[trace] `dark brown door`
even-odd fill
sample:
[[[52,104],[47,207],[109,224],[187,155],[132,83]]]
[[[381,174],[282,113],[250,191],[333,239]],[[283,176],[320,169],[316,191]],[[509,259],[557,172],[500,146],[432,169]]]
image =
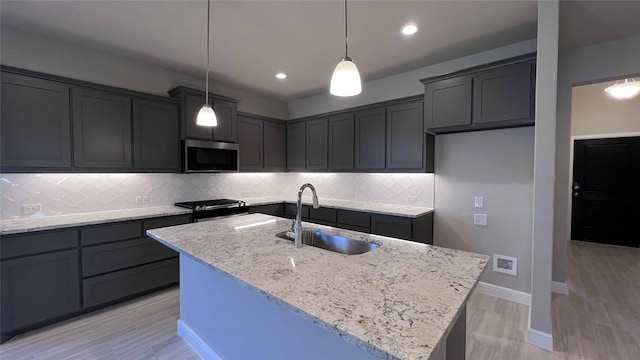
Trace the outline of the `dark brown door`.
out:
[[[577,140],[574,145],[574,182],[572,186],[572,239],[626,246],[640,247],[640,137],[609,139]]]

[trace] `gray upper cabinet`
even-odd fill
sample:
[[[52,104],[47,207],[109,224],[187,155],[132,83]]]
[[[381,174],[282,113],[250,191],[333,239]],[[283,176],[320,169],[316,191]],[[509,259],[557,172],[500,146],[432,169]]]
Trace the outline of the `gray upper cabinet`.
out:
[[[69,103],[69,89],[67,85],[45,80],[3,72],[2,76],[1,122],[1,162],[3,167],[71,167],[71,133]]]
[[[240,148],[239,155],[240,159],[239,166],[239,171],[262,170],[263,168],[263,121],[261,120],[240,115],[238,118],[238,143]]]
[[[286,125],[282,123],[271,122],[269,121],[264,121],[264,169],[274,171],[284,171],[287,165],[286,160],[286,146],[287,140],[286,135]]]
[[[307,121],[306,125],[307,143],[306,160],[307,170],[326,170],[328,167],[328,119],[323,118],[321,119]]]
[[[528,62],[498,68],[480,73],[474,76],[473,118],[474,124],[480,124],[496,122],[520,120],[529,121],[533,114],[533,106],[532,71],[533,63]]]
[[[142,170],[180,172],[180,144],[178,108],[177,104],[163,103],[145,100],[133,99],[133,132],[134,168]]]
[[[423,101],[414,101],[387,107],[387,129],[386,133],[387,137],[386,148],[386,167],[393,169],[418,169],[423,168],[424,148],[423,113]]]
[[[236,112],[237,104],[233,102],[214,99],[212,105],[217,117],[217,126],[213,127],[213,140],[218,141],[236,143],[237,141],[237,116]]]
[[[386,124],[385,107],[356,112],[355,117],[355,168],[369,170],[384,169],[386,156]]]
[[[186,94],[183,99],[182,120],[184,124],[184,138],[203,140],[211,140],[213,136],[212,127],[200,126],[196,124],[197,115],[199,111],[205,103],[205,97],[191,94]]]
[[[348,113],[329,117],[329,168],[333,170],[350,170],[354,168],[354,113]]]
[[[80,168],[109,168],[130,169],[132,165],[132,134],[131,97],[119,95],[110,92],[80,88],[72,88],[72,95],[74,157],[74,166]]]
[[[439,128],[452,126],[467,125],[471,125],[472,107],[471,108],[472,84],[471,76],[460,76],[431,83],[425,84],[424,115],[424,125],[425,129]]]
[[[287,124],[287,170],[304,170],[306,167],[306,122],[297,122],[299,123]]]

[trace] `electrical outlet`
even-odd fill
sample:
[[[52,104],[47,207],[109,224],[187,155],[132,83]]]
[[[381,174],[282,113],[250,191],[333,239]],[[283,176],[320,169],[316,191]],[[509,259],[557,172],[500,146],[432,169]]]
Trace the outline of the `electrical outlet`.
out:
[[[40,204],[26,204],[22,206],[22,213],[25,215],[30,215],[42,211],[42,205]]]
[[[408,197],[407,195],[407,200],[409,204],[416,204],[417,202],[417,197],[415,196],[409,195]]]
[[[474,199],[474,207],[477,208],[483,208],[483,200],[484,202],[483,196],[475,196]]]
[[[150,200],[149,196],[136,196],[136,204],[149,204]]]
[[[487,226],[487,214],[474,214],[474,225],[485,226]]]
[[[517,258],[509,256],[497,254],[493,254],[493,271],[507,274],[517,276]]]

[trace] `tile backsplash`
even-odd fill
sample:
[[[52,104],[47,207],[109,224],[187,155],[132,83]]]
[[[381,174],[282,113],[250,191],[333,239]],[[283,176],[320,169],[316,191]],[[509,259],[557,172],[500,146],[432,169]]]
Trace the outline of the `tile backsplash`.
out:
[[[295,197],[298,189],[304,182],[311,182],[316,187],[319,197],[338,199],[433,207],[434,189],[434,174],[371,174],[349,173],[223,173],[219,174],[0,174],[1,218],[6,219],[34,216],[48,216],[153,206],[168,205],[176,202],[216,198],[247,198],[269,196]],[[22,207],[26,204],[42,204],[42,211],[33,215],[24,215]],[[149,204],[136,204],[136,196],[149,196]]]

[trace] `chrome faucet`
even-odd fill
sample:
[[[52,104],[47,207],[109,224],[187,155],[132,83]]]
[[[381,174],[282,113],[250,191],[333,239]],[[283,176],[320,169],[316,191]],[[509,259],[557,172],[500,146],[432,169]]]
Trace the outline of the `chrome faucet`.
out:
[[[297,201],[297,210],[295,223],[293,228],[294,236],[294,248],[300,248],[303,246],[302,242],[301,225],[302,195],[305,188],[310,188],[312,192],[313,198],[313,208],[318,208],[319,206],[316,191],[313,185],[309,183],[304,183],[300,188],[298,192]]]

